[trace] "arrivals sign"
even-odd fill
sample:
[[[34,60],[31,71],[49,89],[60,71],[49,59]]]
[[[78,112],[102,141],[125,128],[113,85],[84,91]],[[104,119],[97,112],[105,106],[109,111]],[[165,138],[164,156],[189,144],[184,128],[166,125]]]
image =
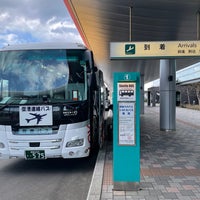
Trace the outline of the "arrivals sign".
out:
[[[124,59],[153,58],[164,58],[185,57],[191,57],[200,56],[200,41],[160,41],[150,42],[147,41],[143,42],[111,42],[110,45],[110,58],[113,59]]]

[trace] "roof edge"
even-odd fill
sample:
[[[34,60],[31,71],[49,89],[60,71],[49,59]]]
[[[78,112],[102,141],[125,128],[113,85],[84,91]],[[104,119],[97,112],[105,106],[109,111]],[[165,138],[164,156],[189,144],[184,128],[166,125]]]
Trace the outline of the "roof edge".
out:
[[[88,41],[83,29],[78,18],[76,14],[76,11],[72,2],[72,0],[63,0],[66,7],[69,12],[70,15],[75,24],[75,25],[78,30],[78,32],[79,32],[82,39],[85,45],[88,49],[92,49],[91,48]]]

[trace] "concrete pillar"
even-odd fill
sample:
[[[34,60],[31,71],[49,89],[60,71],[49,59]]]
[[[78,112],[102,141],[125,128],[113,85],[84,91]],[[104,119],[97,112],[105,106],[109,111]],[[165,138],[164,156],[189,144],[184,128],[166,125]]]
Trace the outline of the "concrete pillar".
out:
[[[144,75],[141,74],[140,79],[140,114],[144,114]]]
[[[160,129],[165,131],[169,131],[176,130],[176,61],[173,59],[162,59],[164,60],[160,60]]]

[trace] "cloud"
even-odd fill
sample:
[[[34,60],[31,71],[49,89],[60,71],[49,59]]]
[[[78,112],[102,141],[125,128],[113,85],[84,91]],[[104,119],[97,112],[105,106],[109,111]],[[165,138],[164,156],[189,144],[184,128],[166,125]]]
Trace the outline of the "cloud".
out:
[[[19,1],[7,0],[1,0],[0,15],[0,27],[1,25],[0,33],[0,47],[9,44],[21,43],[32,42],[46,42],[55,41],[78,42],[82,42],[81,38],[73,22],[68,13],[67,9],[64,4],[63,0],[28,0],[20,0],[20,3],[16,3]]]

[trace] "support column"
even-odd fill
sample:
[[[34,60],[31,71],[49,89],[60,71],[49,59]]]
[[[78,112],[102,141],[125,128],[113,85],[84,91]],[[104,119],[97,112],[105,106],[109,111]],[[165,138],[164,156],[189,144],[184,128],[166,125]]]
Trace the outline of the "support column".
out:
[[[165,131],[169,131],[176,130],[176,61],[173,59],[166,60],[164,60],[166,59],[160,60],[160,129]]]
[[[144,114],[144,75],[141,74],[140,79],[140,114]]]

